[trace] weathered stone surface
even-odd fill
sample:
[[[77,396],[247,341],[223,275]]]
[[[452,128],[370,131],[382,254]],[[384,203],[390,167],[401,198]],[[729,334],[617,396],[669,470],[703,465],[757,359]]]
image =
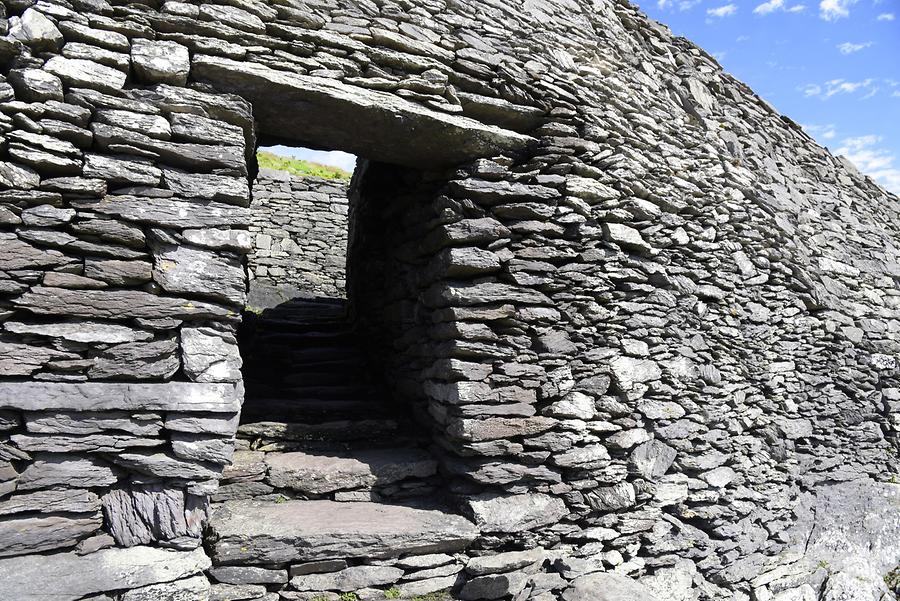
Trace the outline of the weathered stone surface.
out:
[[[104,179],[114,186],[124,186],[139,185],[156,186],[161,182],[162,171],[153,165],[152,161],[120,157],[112,157],[96,154],[86,154],[83,172],[85,177]]]
[[[219,582],[230,584],[283,584],[288,582],[288,571],[281,569],[270,569],[251,566],[217,566],[209,569],[209,574]]]
[[[9,34],[10,38],[19,40],[37,51],[57,51],[64,41],[62,34],[53,22],[40,12],[32,8],[27,8],[22,15],[20,20],[11,27]]]
[[[27,413],[25,420],[26,429],[30,432],[44,434],[97,434],[112,430],[130,433],[136,436],[156,436],[162,428],[162,420],[159,414],[117,411],[108,411],[98,412],[82,411],[84,412],[49,412]]]
[[[175,113],[171,115],[172,131],[175,135],[192,142],[239,145],[244,144],[244,133],[239,127],[217,120],[188,113]]]
[[[108,379],[131,380],[159,379],[164,380],[171,378],[179,369],[178,342],[174,336],[147,342],[132,342],[116,345],[105,349],[96,355],[93,366],[88,370],[89,377],[99,380]]]
[[[17,97],[27,101],[36,102],[51,100],[63,101],[63,88],[60,79],[54,75],[40,69],[16,69],[9,72],[8,79],[16,90]]]
[[[120,601],[208,601],[210,590],[210,584],[208,579],[202,575],[194,577],[137,588],[127,591],[121,596]]]
[[[287,488],[309,494],[318,495],[339,490],[382,486],[408,478],[424,478],[437,474],[437,465],[428,452],[414,449],[379,449],[355,453],[349,456],[339,456],[298,452],[268,455],[266,459],[268,470],[267,482],[278,488]]]
[[[153,278],[166,292],[195,294],[242,306],[246,299],[246,286],[244,272],[240,262],[237,258],[211,252],[203,249],[165,244],[160,244],[154,248],[154,263]]]
[[[61,489],[42,490],[11,496],[0,502],[0,516],[6,516],[21,513],[73,513],[92,514],[100,510],[100,501],[96,494],[86,490]]]
[[[106,549],[82,556],[66,553],[46,555],[28,555],[0,560],[0,598],[39,599],[49,590],[53,590],[55,601],[75,601],[93,593],[141,587],[162,582],[169,582],[196,575],[211,566],[209,560],[201,549],[188,552],[174,551],[149,547],[134,547],[127,549]]]
[[[102,525],[101,513],[97,512],[93,515],[81,516],[61,516],[17,517],[13,519],[0,519],[0,557],[4,557],[43,552],[74,546],[81,539],[97,531]]]
[[[387,566],[356,566],[347,568],[338,572],[295,576],[290,581],[291,587],[300,591],[320,591],[329,590],[349,592],[371,587],[389,585],[398,581],[404,574],[403,569]]]
[[[279,504],[251,502],[227,502],[215,511],[210,523],[214,539],[213,556],[218,564],[261,564],[294,561],[311,561],[333,557],[395,557],[402,554],[453,551],[465,548],[477,535],[476,527],[463,518],[445,513],[369,503],[339,503],[328,501],[287,501]]]
[[[135,39],[131,47],[131,57],[134,70],[140,80],[145,83],[168,83],[178,85],[185,85],[190,69],[190,60],[188,48],[178,43],[172,41]]]
[[[28,167],[5,161],[0,163],[0,184],[8,188],[17,188],[25,190],[29,190],[38,187],[42,181],[39,174]],[[10,217],[5,218],[10,220]]]
[[[158,296],[144,292],[131,290],[106,291],[84,290],[70,290],[59,288],[37,286],[13,301],[16,305],[33,313],[55,315],[67,315],[90,318],[124,319],[131,318],[161,318],[226,317],[237,315],[234,311],[218,305],[170,297]]]
[[[182,361],[185,374],[190,380],[198,382],[234,382],[239,380],[241,376],[240,370],[242,362],[234,333],[220,331],[210,327],[186,327],[181,328],[181,339]]]
[[[58,251],[40,249],[19,239],[13,233],[0,232],[0,270],[31,269],[45,267],[54,267],[69,264],[71,260]]]
[[[296,124],[290,119],[282,119],[271,100],[274,95],[289,94],[293,97],[302,98],[308,109],[305,126],[316,130],[297,137],[314,135],[325,147],[342,148],[354,154],[374,150],[377,154],[368,153],[373,159],[413,166],[457,164],[467,159],[525,147],[533,141],[529,137],[473,120],[434,111],[391,94],[351,87],[333,80],[277,71],[258,64],[246,63],[210,56],[195,56],[192,63],[193,77],[215,83],[218,89],[239,93],[255,105],[259,118],[274,135],[290,137]],[[326,112],[329,120],[356,119],[366,127],[346,136],[339,128],[327,127],[322,119]],[[373,140],[399,136],[415,127],[418,135],[408,139],[409,143],[404,145],[389,145],[373,144]],[[405,123],[401,124],[393,117],[403,113]]]
[[[250,222],[250,213],[247,209],[217,202],[207,201],[194,201],[160,198],[143,198],[131,196],[107,196],[101,200],[77,201],[71,203],[77,208],[85,209],[135,222],[177,228],[193,228],[235,226],[244,225]]]
[[[64,486],[74,488],[86,488],[107,486],[116,482],[118,478],[110,466],[99,460],[87,458],[70,458],[65,455],[52,455],[39,455],[19,476],[18,490],[32,490],[42,488]]]
[[[638,474],[650,480],[656,480],[665,474],[674,461],[677,454],[676,450],[657,440],[652,440],[637,446],[631,454],[630,463]]]
[[[163,169],[163,184],[178,195],[185,198],[218,201],[245,207],[250,204],[250,190],[246,178],[209,174],[191,174],[172,169]]]
[[[61,410],[92,411],[117,410],[184,411],[202,411],[232,413],[239,409],[243,391],[230,384],[209,384],[176,382],[155,384],[151,383],[66,383],[32,382],[0,382],[0,407],[32,411]]]
[[[60,56],[54,56],[42,67],[47,71],[60,78],[66,86],[92,88],[104,91],[113,91],[121,89],[124,85],[126,80],[126,74],[119,70],[86,59],[73,59]]]
[[[466,572],[475,576],[518,570],[541,560],[549,555],[545,549],[540,548],[523,551],[513,551],[471,558],[466,565]]]
[[[221,470],[218,466],[180,459],[161,452],[152,453],[124,452],[110,458],[116,464],[141,473],[162,478],[176,478],[192,480],[217,480],[221,474]]]
[[[214,438],[205,432],[200,434],[184,433],[173,433],[171,437],[172,450],[175,455],[184,459],[207,462],[224,465],[230,462],[234,446],[234,440],[230,438]]]
[[[107,322],[74,320],[65,322],[28,322],[11,320],[2,323],[3,327],[6,331],[17,334],[25,334],[66,340],[74,342],[91,343],[104,343],[111,344],[149,340],[153,337],[152,333],[122,325]]]
[[[144,283],[152,279],[152,267],[150,263],[145,261],[124,261],[112,259],[93,259],[87,258],[85,262],[84,276],[103,281],[113,286],[120,287],[126,287]]]
[[[473,517],[476,525],[484,532],[504,532],[508,533],[519,532],[557,523],[562,518],[569,513],[562,499],[539,493],[501,496],[495,494],[487,493],[466,500],[467,509]]]
[[[40,369],[46,364],[54,360],[62,360],[74,358],[70,354],[54,350],[53,348],[23,344],[0,342],[0,372],[8,376],[29,376]]]
[[[575,579],[567,589],[562,594],[563,601],[657,601],[658,597],[653,594],[650,589],[626,576],[612,572],[585,575]]]
[[[165,541],[182,537],[199,537],[202,511],[194,498],[187,497],[182,490],[155,485],[147,487],[137,487],[113,490],[103,496],[102,502],[108,528],[118,545],[126,547],[148,544],[154,541]]]

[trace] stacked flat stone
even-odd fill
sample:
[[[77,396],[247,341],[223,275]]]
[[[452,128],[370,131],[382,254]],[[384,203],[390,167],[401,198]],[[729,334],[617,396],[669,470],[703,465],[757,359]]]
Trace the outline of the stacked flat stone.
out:
[[[820,146],[702,52],[622,0],[523,0],[509,3],[384,0],[113,3],[102,0],[9,0],[0,5],[0,559],[0,598],[123,599],[306,599],[355,591],[372,599],[430,569],[465,565],[450,588],[466,599],[707,599],[760,600],[886,598],[897,579],[884,578],[900,561],[897,466],[899,200]],[[431,436],[450,509],[434,513],[465,533],[433,540],[424,514],[381,522],[368,506],[359,531],[330,530],[354,504],[325,500],[328,519],[308,520],[306,501],[254,505],[208,516],[207,505],[231,456],[242,392],[234,330],[248,290],[244,256],[252,247],[249,179],[257,137],[342,150],[370,158],[352,191],[347,293],[386,380]],[[276,571],[277,581],[229,583],[225,566]],[[471,564],[511,552],[551,553],[480,571]],[[297,582],[305,552],[334,563]],[[353,541],[392,541],[377,554],[358,553]],[[461,554],[432,568],[421,556]]]
[[[253,185],[253,208],[249,230],[253,238],[253,248],[248,257],[248,270],[250,277],[250,306],[256,297],[267,298],[290,298],[302,294],[331,297],[345,297],[345,271],[348,225],[348,182],[314,177],[298,177],[282,171],[261,169]]]

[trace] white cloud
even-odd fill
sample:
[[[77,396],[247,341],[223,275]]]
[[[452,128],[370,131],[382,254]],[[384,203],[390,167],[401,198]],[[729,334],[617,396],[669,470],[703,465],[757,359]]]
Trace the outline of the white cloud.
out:
[[[834,79],[827,81],[822,84],[807,84],[796,88],[807,98],[814,97],[818,97],[823,100],[828,99],[834,96],[845,94],[849,95],[859,92],[867,92],[861,99],[867,99],[876,95],[879,90],[879,85],[883,82],[890,86],[890,80],[882,80],[871,78],[859,81],[849,81],[842,79]]]
[[[819,5],[821,18],[828,21],[833,21],[849,16],[849,8],[859,0],[821,0]]]
[[[802,4],[798,4],[791,7],[787,9],[788,12],[793,13],[799,13],[805,11],[806,7],[806,6]]]
[[[894,21],[896,16],[892,13],[882,13],[877,16],[877,20],[880,21]]]
[[[736,38],[736,42],[740,43],[743,42],[749,41],[751,39],[750,36],[745,35],[741,35]]]
[[[900,169],[894,165],[896,158],[892,152],[877,146],[883,141],[881,137],[876,135],[864,136],[847,138],[842,141],[842,146],[836,150],[836,154],[843,155],[855,165],[862,172],[872,177],[887,189],[900,195]]]
[[[812,97],[820,95],[822,92],[822,87],[818,85],[812,84],[807,85],[800,88],[803,93],[805,97]]]
[[[712,17],[721,18],[735,14],[737,11],[737,6],[734,4],[728,4],[720,7],[708,9],[706,14]]]
[[[859,51],[872,46],[874,42],[856,43],[845,42],[836,46],[842,54],[848,55]]]
[[[784,7],[784,0],[769,0],[761,4],[760,4],[754,8],[753,13],[760,15],[766,15]]]
[[[892,93],[892,97],[900,98],[900,91],[895,91]]]

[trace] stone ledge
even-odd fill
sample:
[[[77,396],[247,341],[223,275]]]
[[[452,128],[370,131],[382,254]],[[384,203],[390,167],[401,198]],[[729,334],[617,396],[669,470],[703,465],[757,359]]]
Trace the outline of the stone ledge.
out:
[[[178,382],[158,383],[56,383],[34,382],[2,382],[0,386],[0,408],[15,409],[27,411],[62,410],[88,411],[127,410],[221,412],[233,413],[240,410],[243,393],[243,385]]]

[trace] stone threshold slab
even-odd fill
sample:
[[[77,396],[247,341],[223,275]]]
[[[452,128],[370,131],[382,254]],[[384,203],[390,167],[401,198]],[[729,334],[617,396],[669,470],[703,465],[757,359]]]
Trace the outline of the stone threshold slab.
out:
[[[368,502],[288,501],[281,503],[254,501],[225,502],[215,510],[210,522],[210,541],[214,564],[218,565],[239,564],[282,564],[330,559],[397,557],[401,555],[453,552],[465,549],[480,534],[476,526],[463,517],[439,511]]]

